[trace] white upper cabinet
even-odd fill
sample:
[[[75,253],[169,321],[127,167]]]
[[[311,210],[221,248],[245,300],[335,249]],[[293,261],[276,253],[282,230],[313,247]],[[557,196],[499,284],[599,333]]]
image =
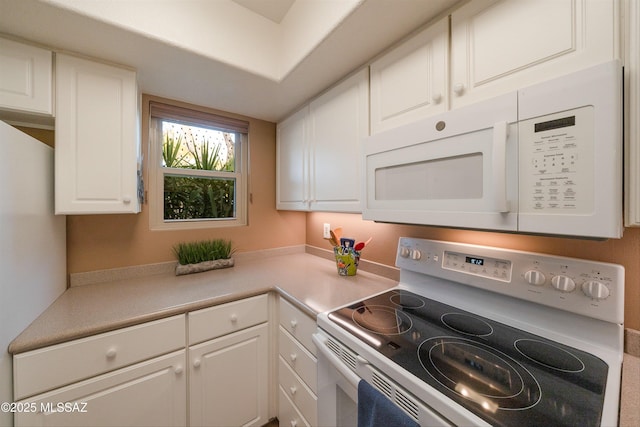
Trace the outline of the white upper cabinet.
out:
[[[368,69],[363,69],[312,101],[312,102],[277,125],[277,209],[323,211],[360,212],[361,176],[361,139],[368,135],[369,123]]]
[[[425,116],[446,111],[448,99],[448,17],[429,27],[378,59],[370,65],[371,134],[375,134],[393,127],[409,123]]]
[[[309,130],[311,157],[311,197],[310,206],[313,210],[351,212],[361,212],[361,141],[369,133],[369,81],[367,69],[363,69],[316,99],[310,103]]]
[[[52,93],[52,52],[44,49],[0,38],[0,109],[50,116],[53,112]]]
[[[307,105],[277,125],[276,139],[277,179],[276,185],[277,209],[292,210],[307,210],[309,197],[309,165],[308,138],[307,134],[309,109]]]
[[[625,226],[640,227],[640,2],[634,0],[625,3],[625,38],[628,42],[625,46],[625,103],[625,213]]]
[[[596,64],[619,57],[617,33],[618,13],[615,0],[474,0],[451,13],[451,108],[469,104]]]
[[[138,96],[135,71],[128,70],[63,54],[57,54],[56,58],[55,207],[57,214],[114,213],[137,213],[140,209],[138,194],[138,164],[140,152],[138,116]]]

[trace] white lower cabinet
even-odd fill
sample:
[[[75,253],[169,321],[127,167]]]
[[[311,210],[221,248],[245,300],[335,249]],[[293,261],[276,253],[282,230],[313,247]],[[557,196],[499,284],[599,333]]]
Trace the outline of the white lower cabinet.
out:
[[[190,347],[191,376],[190,381],[190,426],[260,426],[268,423],[268,358],[268,325],[264,323],[230,335]]]
[[[48,426],[185,426],[187,417],[186,403],[185,316],[180,315],[19,354],[14,356],[14,400],[22,399],[16,404],[15,423],[16,427],[37,425]]]
[[[185,349],[176,352],[61,388],[23,401],[34,411],[15,413],[15,426],[184,426],[186,422],[186,390]]]
[[[311,335],[315,332],[316,326],[315,320],[301,311],[285,300],[279,299],[279,314],[280,322],[278,334],[278,347],[279,355],[278,370],[279,396],[278,419],[281,426],[312,426],[317,425],[317,366],[316,349],[311,339]]]
[[[269,360],[268,294],[257,296],[189,313],[189,355],[190,373],[189,396],[189,422],[191,426],[261,426],[269,421]]]

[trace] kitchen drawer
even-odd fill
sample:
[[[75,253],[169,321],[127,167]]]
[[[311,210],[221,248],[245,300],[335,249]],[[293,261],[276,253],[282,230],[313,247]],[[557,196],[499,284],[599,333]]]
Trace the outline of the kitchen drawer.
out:
[[[281,356],[287,363],[301,378],[309,387],[315,393],[317,393],[317,359],[285,330],[281,325],[279,328],[279,352]]]
[[[280,298],[280,323],[288,332],[311,352],[314,356],[317,355],[315,344],[313,343],[311,338],[313,333],[315,333],[317,328],[315,320],[308,316],[284,299]]]
[[[189,313],[189,346],[243,329],[268,321],[268,305],[267,294],[261,295],[236,301]]]
[[[300,412],[307,421],[312,425],[317,425],[317,397],[291,369],[281,356],[279,359],[279,369],[278,376],[280,386],[287,396]]]
[[[284,427],[301,427],[303,426],[310,427],[309,424],[291,401],[283,389],[279,386],[279,403],[278,414],[279,426]]]
[[[15,355],[13,360],[14,366],[14,399],[17,400],[97,375],[185,347],[185,315],[180,315],[109,332]]]

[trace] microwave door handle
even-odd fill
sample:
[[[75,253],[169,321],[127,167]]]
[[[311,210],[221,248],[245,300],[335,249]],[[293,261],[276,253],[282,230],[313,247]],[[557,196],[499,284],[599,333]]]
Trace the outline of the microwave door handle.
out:
[[[508,136],[508,123],[505,121],[494,123],[493,130],[492,166],[494,189],[494,210],[503,213],[509,212],[509,209],[506,190],[506,144]]]

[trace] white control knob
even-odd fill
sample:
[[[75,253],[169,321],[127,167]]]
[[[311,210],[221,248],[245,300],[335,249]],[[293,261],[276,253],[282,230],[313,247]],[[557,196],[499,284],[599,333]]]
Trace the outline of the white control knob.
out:
[[[410,255],[411,259],[416,260],[420,260],[422,255],[420,251],[413,249],[415,250],[411,250]]]
[[[585,282],[582,286],[582,289],[585,295],[594,299],[599,300],[603,300],[607,298],[610,294],[609,288],[602,283],[594,280]]]
[[[569,277],[562,275],[558,275],[553,277],[551,283],[554,288],[559,291],[567,293],[575,291],[576,285],[574,280]]]
[[[525,273],[524,277],[528,284],[537,286],[541,286],[545,284],[546,280],[546,279],[545,275],[541,272],[537,270],[530,270],[526,272]]]
[[[410,252],[409,248],[405,247],[401,247],[400,250],[399,255],[404,258],[408,258],[410,254]]]

